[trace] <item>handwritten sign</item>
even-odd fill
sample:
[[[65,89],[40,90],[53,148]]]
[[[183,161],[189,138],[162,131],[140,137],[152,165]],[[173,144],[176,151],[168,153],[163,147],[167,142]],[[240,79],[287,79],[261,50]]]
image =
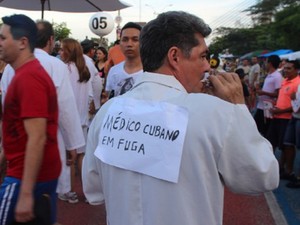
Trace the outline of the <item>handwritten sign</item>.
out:
[[[103,120],[99,136],[99,142],[95,154],[99,159],[108,164],[121,168],[141,173],[160,179],[176,183],[178,179],[179,172],[184,141],[188,122],[188,113],[185,108],[164,102],[156,102],[132,99],[130,98],[116,98],[108,110]]]

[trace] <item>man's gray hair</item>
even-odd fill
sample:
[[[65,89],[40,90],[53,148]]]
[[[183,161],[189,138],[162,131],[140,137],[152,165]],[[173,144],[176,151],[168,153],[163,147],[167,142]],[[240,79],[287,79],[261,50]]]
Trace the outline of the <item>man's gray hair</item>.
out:
[[[207,37],[211,33],[211,29],[203,20],[196,16],[182,11],[171,11],[164,13],[160,14],[157,18],[151,21],[144,26],[141,32],[140,45],[140,53],[144,70],[145,71],[152,72],[159,68],[163,63],[168,51],[172,46],[176,46],[181,49],[184,53],[186,57],[190,57],[190,52],[192,48],[199,44],[197,38],[196,40],[195,34],[200,33],[203,37]]]

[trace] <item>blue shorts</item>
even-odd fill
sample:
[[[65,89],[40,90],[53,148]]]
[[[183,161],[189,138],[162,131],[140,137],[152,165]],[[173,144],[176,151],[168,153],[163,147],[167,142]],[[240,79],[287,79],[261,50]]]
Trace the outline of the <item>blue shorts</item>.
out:
[[[0,187],[0,225],[5,225],[10,224],[14,220],[15,214],[15,209],[20,189],[21,180],[14,178],[10,177],[6,177]],[[36,199],[40,198],[44,194],[50,195],[51,205],[51,216],[52,224],[56,223],[56,209],[57,193],[56,195],[57,179],[52,181],[44,182],[38,182],[35,188],[34,195]]]
[[[298,148],[300,148],[300,119],[293,117],[292,117],[287,126],[284,138],[284,144],[287,145],[292,146],[290,145],[295,146]]]

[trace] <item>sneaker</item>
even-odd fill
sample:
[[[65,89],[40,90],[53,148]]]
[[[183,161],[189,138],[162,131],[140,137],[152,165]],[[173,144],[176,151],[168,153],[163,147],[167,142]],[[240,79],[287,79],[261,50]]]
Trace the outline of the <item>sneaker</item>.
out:
[[[58,198],[63,201],[68,201],[70,203],[75,203],[79,202],[76,192],[67,192],[69,193],[62,194],[58,194]]]
[[[299,178],[295,179],[297,180],[291,181],[285,185],[287,186],[285,187],[292,188],[300,188],[300,179]]]
[[[281,174],[280,175],[280,179],[294,181],[296,178],[295,174],[293,173],[295,172],[293,172],[289,174],[285,172]]]

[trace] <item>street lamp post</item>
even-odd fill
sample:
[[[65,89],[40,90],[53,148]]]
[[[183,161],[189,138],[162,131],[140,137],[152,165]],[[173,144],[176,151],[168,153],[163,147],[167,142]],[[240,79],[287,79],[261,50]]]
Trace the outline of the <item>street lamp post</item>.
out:
[[[118,14],[115,19],[115,23],[117,24],[116,32],[116,36],[117,38],[115,39],[119,40],[120,39],[120,35],[121,29],[120,25],[122,21],[122,18],[120,14],[120,10],[118,10]]]

